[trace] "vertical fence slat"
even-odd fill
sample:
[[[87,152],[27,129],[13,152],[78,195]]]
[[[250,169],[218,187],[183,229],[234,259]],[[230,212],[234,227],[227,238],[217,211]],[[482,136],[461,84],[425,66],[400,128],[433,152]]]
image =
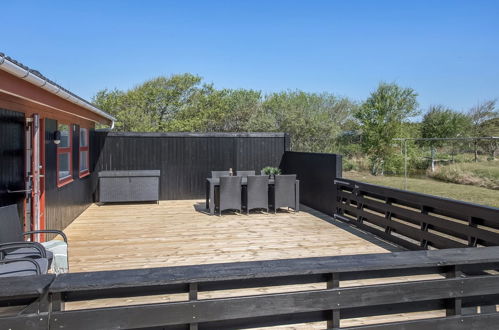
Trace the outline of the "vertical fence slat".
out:
[[[461,315],[462,313],[462,299],[460,298],[451,298],[448,306],[446,309],[446,316],[450,316]],[[463,276],[463,272],[461,270],[459,266],[452,266],[450,270],[446,272],[446,278],[458,278]],[[462,289],[460,293],[463,293]]]
[[[327,322],[327,329],[339,329],[340,325],[340,310],[339,308],[337,309],[332,309],[330,312],[330,317]],[[339,288],[340,280],[340,274],[338,273],[334,273],[332,274],[331,274],[329,279],[327,282],[327,289]]]
[[[189,286],[189,301],[194,302],[198,300],[198,284],[196,283],[190,283]],[[193,304],[193,322],[189,324],[189,329],[192,330],[197,330],[198,328],[198,323],[194,322],[196,317],[195,309],[197,305]]]

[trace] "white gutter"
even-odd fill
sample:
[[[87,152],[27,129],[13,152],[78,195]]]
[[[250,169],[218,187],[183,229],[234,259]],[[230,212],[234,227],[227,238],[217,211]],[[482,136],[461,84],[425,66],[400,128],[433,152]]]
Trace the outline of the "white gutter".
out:
[[[32,84],[60,97],[70,102],[86,109],[104,118],[111,120],[111,128],[113,130],[116,118],[97,108],[88,102],[82,100],[69,93],[57,86],[46,80],[41,78],[16,64],[10,61],[4,56],[0,56],[0,69],[1,69],[15,76],[25,80]]]

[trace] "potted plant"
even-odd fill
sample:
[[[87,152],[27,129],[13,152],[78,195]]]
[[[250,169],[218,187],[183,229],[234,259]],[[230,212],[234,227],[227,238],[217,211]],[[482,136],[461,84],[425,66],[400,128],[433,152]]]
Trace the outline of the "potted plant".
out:
[[[272,179],[276,175],[282,174],[281,173],[281,169],[280,169],[276,167],[266,166],[268,167],[264,167],[261,171],[262,174],[267,175]]]

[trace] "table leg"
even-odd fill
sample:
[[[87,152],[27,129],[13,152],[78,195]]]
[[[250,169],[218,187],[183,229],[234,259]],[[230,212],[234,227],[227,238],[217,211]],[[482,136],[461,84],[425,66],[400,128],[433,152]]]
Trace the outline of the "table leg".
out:
[[[299,195],[300,197],[299,181],[296,181],[295,186],[295,200],[296,210],[298,213],[300,206],[300,200]]]
[[[214,190],[215,188],[213,183],[210,183],[209,194],[209,207],[210,215],[214,215],[215,210],[214,199]]]
[[[209,205],[210,189],[210,185],[209,181],[206,181],[205,193],[206,203],[206,209],[209,209]]]

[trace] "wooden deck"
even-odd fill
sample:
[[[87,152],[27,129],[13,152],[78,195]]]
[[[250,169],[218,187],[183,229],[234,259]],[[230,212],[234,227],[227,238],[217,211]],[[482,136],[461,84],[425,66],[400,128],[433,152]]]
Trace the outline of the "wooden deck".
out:
[[[92,205],[65,230],[69,240],[70,271],[74,272],[142,268],[279,259],[375,253],[386,253],[400,249],[371,235],[350,227],[319,212],[305,207],[298,213],[283,211],[277,214],[253,213],[249,216],[227,213],[221,217],[207,215],[203,201],[195,200],[178,201],[162,201],[158,204],[138,204]],[[186,300],[188,295],[165,295],[157,296],[110,299],[67,304],[66,309],[77,309],[103,306]],[[200,293],[200,299],[324,288],[324,283],[310,285],[264,288]],[[375,323],[387,321],[387,317],[372,317],[359,319],[342,320],[341,326]],[[390,315],[390,320],[396,320],[428,317],[428,313],[415,313],[411,315]],[[403,277],[384,279],[383,282],[389,282],[426,279],[428,275],[408,278]],[[341,286],[364,285],[381,281],[359,281],[341,282]],[[325,328],[325,322],[296,326],[301,329],[316,328]],[[436,317],[445,315],[445,311],[431,312]]]

